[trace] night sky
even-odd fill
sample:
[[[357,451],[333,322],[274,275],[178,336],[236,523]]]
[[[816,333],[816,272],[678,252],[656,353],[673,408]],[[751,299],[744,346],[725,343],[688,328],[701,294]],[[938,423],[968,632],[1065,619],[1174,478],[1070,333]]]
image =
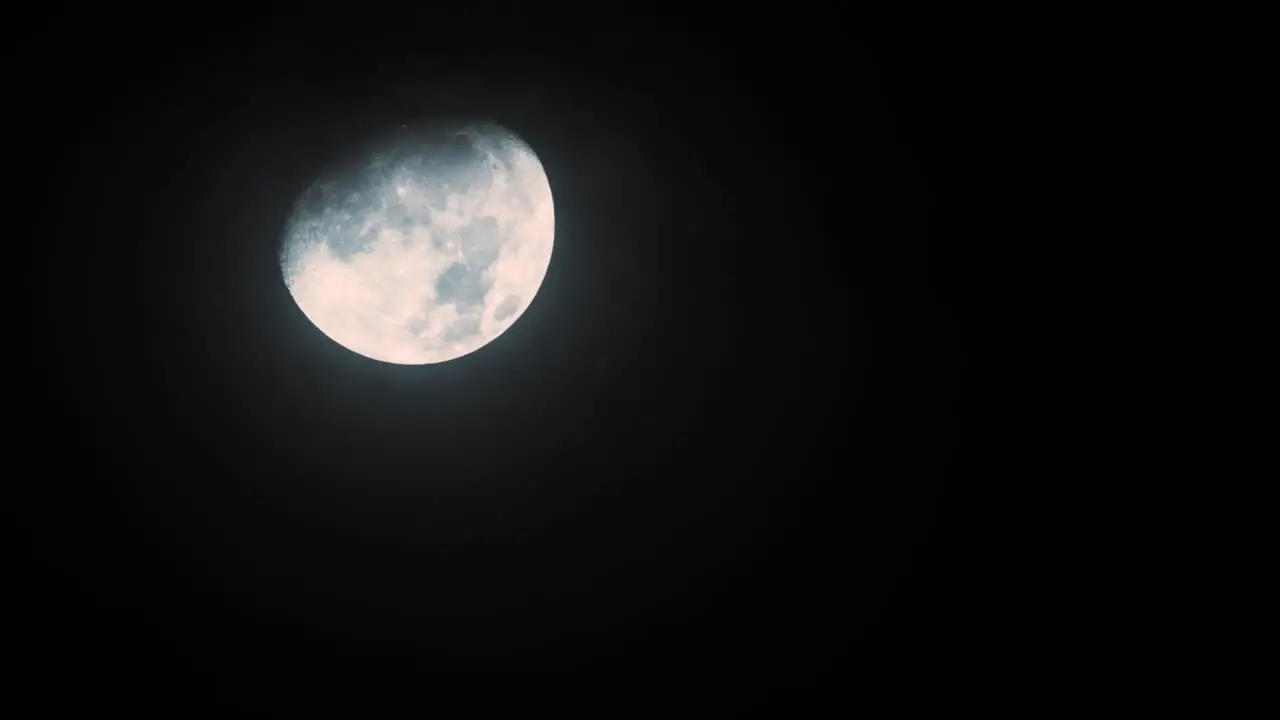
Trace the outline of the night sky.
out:
[[[832,6],[829,15],[629,15],[619,8],[501,11],[484,4],[327,17],[98,18],[39,31],[69,49],[29,83],[46,184],[36,186],[32,371],[16,392],[37,397],[19,482],[35,491],[19,522],[30,530],[31,622],[44,629],[33,666],[64,676],[104,664],[155,673],[224,667],[248,674],[381,665],[422,670],[768,671],[809,677],[823,670],[894,693],[903,707],[1000,707],[1027,718],[1089,654],[1099,579],[1088,519],[1098,498],[1089,465],[1088,252],[1093,235],[1079,50],[1057,19],[1006,11],[878,14]],[[292,201],[329,163],[389,126],[452,114],[486,116],[519,133],[538,154],[552,183],[557,224],[553,263],[534,303],[510,331],[476,353],[438,366],[383,366],[332,343],[298,310],[279,275],[277,244]]]

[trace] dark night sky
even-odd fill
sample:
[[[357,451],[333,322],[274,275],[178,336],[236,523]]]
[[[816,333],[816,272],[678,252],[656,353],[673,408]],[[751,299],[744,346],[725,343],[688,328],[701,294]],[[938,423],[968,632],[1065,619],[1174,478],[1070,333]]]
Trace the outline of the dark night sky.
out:
[[[1055,674],[1086,652],[1092,573],[1088,319],[1085,312],[1092,227],[1078,52],[1057,20],[1009,13],[818,17],[644,17],[604,7],[592,14],[392,9],[369,17],[100,21],[60,32],[71,53],[38,81],[43,107],[33,119],[56,152],[38,204],[32,389],[40,399],[29,451],[37,617],[79,657],[149,669],[233,663],[244,672],[382,661],[420,668],[829,669],[892,681],[904,704],[1025,708],[1058,691]],[[424,367],[383,367],[331,343],[297,309],[279,276],[275,248],[289,204],[330,159],[384,126],[457,111],[488,116],[520,133],[543,159],[557,204],[556,251],[544,286],[523,319],[493,344],[459,361]]]

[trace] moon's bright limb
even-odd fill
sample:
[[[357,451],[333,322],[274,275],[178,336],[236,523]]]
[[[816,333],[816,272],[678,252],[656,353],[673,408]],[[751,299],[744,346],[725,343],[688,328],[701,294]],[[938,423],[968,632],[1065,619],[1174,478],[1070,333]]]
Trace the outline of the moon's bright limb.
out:
[[[475,351],[507,330],[526,310],[546,275],[553,247],[554,219],[550,185],[539,159],[518,136],[494,124],[425,133],[406,131],[384,150],[350,172],[321,178],[299,201],[284,231],[280,260],[285,283],[303,313],[328,337],[360,355],[394,364],[440,363]]]

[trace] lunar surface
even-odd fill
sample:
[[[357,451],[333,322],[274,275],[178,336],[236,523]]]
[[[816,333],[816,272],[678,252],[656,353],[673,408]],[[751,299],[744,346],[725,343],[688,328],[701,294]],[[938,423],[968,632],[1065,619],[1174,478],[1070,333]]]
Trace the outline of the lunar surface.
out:
[[[363,157],[318,179],[299,199],[287,223],[281,245],[281,267],[286,286],[306,317],[330,338],[350,350],[375,360],[402,365],[440,363],[471,353],[501,335],[525,312],[545,277],[553,251],[554,218],[550,184],[538,158],[519,137],[495,124],[469,124],[421,129],[402,128]]]

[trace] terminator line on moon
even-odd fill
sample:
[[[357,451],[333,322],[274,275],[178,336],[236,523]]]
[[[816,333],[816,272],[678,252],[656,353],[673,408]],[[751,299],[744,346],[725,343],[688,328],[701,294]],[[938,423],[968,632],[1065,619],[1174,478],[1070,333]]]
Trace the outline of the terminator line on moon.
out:
[[[322,177],[299,198],[285,227],[280,256],[285,285],[306,317],[327,336],[353,352],[380,361],[404,365],[439,363],[471,353],[505,332],[525,312],[545,277],[553,251],[554,218],[550,184],[539,160],[527,144],[510,131],[493,124],[471,124],[422,130],[403,128],[363,161]]]

